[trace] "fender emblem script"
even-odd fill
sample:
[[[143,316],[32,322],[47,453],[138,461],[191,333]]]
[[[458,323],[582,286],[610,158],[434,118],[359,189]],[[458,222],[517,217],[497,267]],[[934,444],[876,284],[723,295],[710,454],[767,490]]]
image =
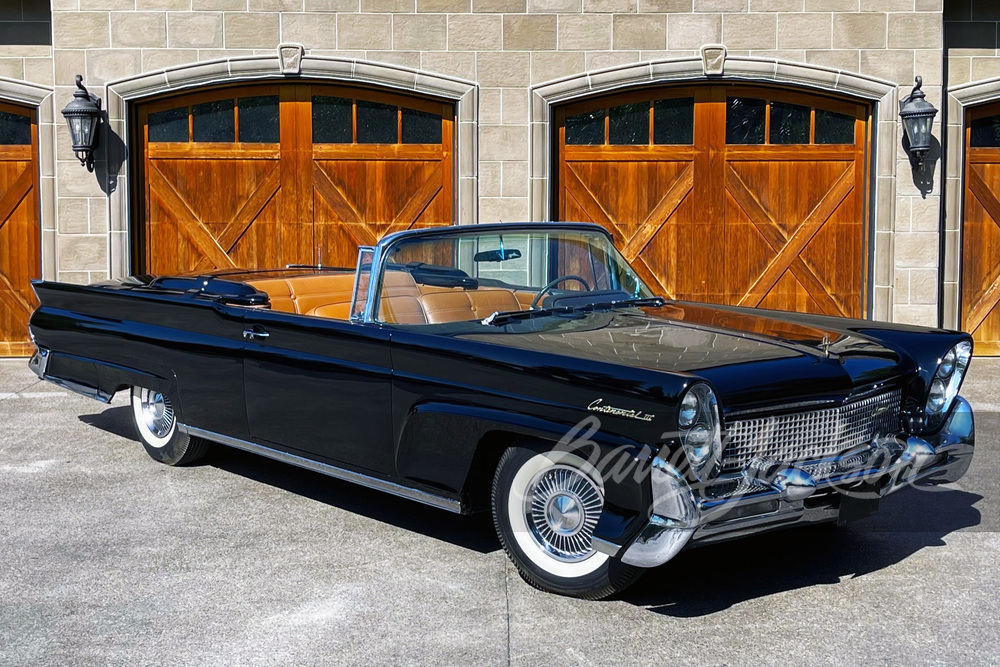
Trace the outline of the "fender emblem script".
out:
[[[633,419],[646,422],[651,422],[655,417],[655,415],[636,410],[615,407],[603,404],[603,398],[598,398],[588,405],[588,411],[606,414]]]

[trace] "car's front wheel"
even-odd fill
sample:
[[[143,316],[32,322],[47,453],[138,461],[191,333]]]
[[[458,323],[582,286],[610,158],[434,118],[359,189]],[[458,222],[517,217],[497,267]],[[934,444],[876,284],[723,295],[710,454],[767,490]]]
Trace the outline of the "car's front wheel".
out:
[[[521,447],[511,447],[503,454],[495,474],[492,491],[493,518],[502,545],[524,579],[536,588],[569,596],[600,600],[625,589],[639,578],[644,570],[620,562],[594,549],[592,544],[593,532],[603,510],[604,486],[600,473],[580,457],[568,452],[554,451],[535,451]]]
[[[137,433],[147,453],[154,459],[168,465],[185,465],[195,462],[207,452],[210,443],[199,438],[195,438],[178,429],[177,417],[172,399],[165,394],[152,389],[133,387],[131,392],[132,412]]]

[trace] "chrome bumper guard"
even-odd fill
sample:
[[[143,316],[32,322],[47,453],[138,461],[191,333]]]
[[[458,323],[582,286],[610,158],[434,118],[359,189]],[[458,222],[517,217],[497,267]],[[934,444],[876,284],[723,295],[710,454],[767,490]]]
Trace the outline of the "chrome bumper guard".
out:
[[[46,380],[45,373],[46,373],[50,357],[49,349],[38,347],[29,361],[29,367],[41,380]]]
[[[690,542],[707,543],[795,524],[838,520],[840,513],[835,494],[846,496],[857,494],[873,501],[920,480],[936,484],[956,481],[964,475],[970,465],[974,448],[975,432],[972,408],[964,398],[957,397],[948,420],[939,432],[925,438],[900,434],[883,436],[868,444],[828,458],[791,465],[756,460],[740,473],[721,477],[695,493],[677,469],[660,458],[655,458],[650,472],[654,500],[652,516],[639,535],[627,548],[611,550],[599,547],[613,555],[621,554],[622,562],[640,567],[655,567],[668,561]],[[714,496],[709,491],[724,484],[735,491]]]

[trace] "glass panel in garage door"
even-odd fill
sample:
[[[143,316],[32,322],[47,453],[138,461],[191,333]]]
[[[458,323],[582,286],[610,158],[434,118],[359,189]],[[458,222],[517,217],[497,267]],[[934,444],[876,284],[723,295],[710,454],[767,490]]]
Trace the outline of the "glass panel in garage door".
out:
[[[854,116],[822,109],[816,109],[815,124],[815,144],[853,144],[855,140],[855,120]]]
[[[640,102],[612,107],[609,111],[609,143],[613,145],[645,145],[649,143],[650,107],[650,102]]]
[[[766,114],[767,109],[765,100],[760,99],[737,97],[731,97],[727,99],[726,133],[726,143],[733,144],[763,144],[765,140]]]
[[[235,142],[235,104],[233,99],[225,99],[206,102],[193,105],[192,110],[192,139],[196,142]]]
[[[317,95],[312,97],[312,124],[313,132],[312,137],[314,143],[353,143],[353,99],[338,97]]]
[[[403,107],[402,112],[402,144],[440,144],[442,139],[442,115]]]
[[[567,117],[565,123],[565,142],[570,145],[599,145],[604,143],[605,135],[605,108]]]
[[[662,99],[653,101],[654,115],[654,123],[653,138],[654,144],[668,144],[681,145],[693,143],[694,121],[694,97],[684,97],[673,99]]]
[[[808,144],[810,139],[810,107],[776,101],[771,101],[770,106],[770,144]]]
[[[0,111],[0,144],[5,145],[31,145],[31,131],[32,125],[30,117],[23,115]]]
[[[275,95],[244,97],[238,98],[237,104],[239,131],[239,141],[250,143],[276,143],[280,141],[279,122],[279,97]]]
[[[150,113],[148,117],[148,141],[153,142],[187,142],[189,138],[189,120],[188,107],[184,106]]]

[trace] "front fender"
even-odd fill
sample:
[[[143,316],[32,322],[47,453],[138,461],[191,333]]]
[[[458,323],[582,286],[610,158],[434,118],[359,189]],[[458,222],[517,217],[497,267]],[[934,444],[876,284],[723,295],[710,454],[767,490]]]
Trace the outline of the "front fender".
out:
[[[400,477],[461,495],[464,512],[488,510],[492,482],[497,462],[506,448],[515,445],[544,451],[557,447],[576,452],[601,472],[605,486],[605,508],[594,535],[600,540],[619,545],[626,543],[646,522],[651,504],[648,468],[655,453],[651,448],[631,439],[594,430],[586,419],[579,424],[567,424],[526,414],[503,411],[481,406],[426,401],[411,408],[405,419],[396,453],[397,472]]]

